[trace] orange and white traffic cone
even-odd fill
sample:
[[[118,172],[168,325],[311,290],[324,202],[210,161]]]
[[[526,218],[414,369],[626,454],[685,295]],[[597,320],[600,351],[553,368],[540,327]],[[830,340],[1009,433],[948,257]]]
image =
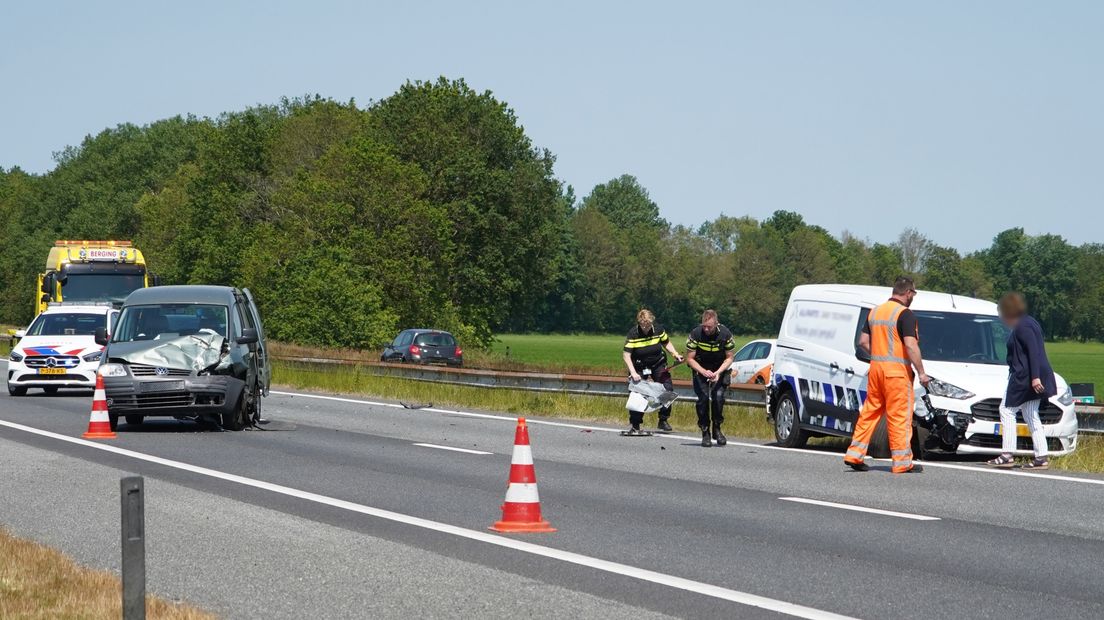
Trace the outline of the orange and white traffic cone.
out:
[[[116,433],[112,431],[110,424],[103,379],[97,372],[96,382],[88,429],[82,436],[88,439],[111,439],[116,438]]]
[[[556,532],[555,528],[542,518],[534,466],[526,422],[524,418],[519,418],[516,430],[514,447],[507,491],[505,501],[502,506],[503,517],[489,529],[501,532]]]

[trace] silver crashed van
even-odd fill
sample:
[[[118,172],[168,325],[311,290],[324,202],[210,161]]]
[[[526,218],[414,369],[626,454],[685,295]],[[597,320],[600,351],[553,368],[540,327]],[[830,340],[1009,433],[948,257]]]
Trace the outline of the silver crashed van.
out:
[[[266,342],[260,316],[249,290],[230,287],[189,285],[145,288],[131,293],[124,302],[113,333],[109,334],[102,328],[96,331],[96,342],[105,345],[98,372],[103,378],[112,430],[116,428],[121,415],[129,426],[141,424],[147,416],[169,416],[181,419],[208,419],[229,430],[239,430],[260,419],[261,399],[268,394],[271,378]]]

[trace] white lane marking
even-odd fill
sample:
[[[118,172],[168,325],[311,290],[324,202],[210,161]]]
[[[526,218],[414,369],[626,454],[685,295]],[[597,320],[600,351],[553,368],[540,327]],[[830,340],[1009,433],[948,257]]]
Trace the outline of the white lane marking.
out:
[[[845,620],[849,617],[813,608],[721,587],[558,549],[373,507],[297,489],[113,446],[59,434],[11,422],[0,420],[1,426],[193,473],[374,517],[561,561],[639,580],[672,587],[744,605],[811,620]]]
[[[489,452],[449,446],[426,443],[414,443],[413,445],[421,447],[458,452],[477,455],[490,455],[494,453]]]
[[[923,461],[924,467],[951,469],[985,474],[1006,475],[1045,480],[1097,485],[1104,485],[1104,479],[1097,479],[1051,474],[1047,474],[946,463]],[[728,445],[759,449],[829,457],[842,460],[841,453],[776,446],[728,440]],[[394,408],[404,408],[397,404],[304,393],[279,391],[273,390],[272,394],[287,396],[311,398],[366,405]],[[529,425],[540,425],[603,432],[620,433],[621,429],[579,424],[556,422],[526,418]],[[417,411],[423,411],[475,418],[515,422],[517,417],[478,413],[435,408],[425,408]],[[658,433],[653,436],[660,439],[700,442],[700,437]],[[890,459],[871,459],[872,461],[890,463]]]
[[[942,519],[937,517],[892,511],[847,504],[795,497],[779,497],[780,500],[848,510],[870,513],[879,515],[897,517],[921,521],[937,521]]]

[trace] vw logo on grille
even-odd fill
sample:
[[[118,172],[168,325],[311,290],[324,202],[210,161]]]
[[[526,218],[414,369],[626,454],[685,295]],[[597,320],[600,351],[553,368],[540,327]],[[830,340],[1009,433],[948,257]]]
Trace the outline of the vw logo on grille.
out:
[[[57,361],[54,357],[50,357],[46,359],[45,363],[47,367],[52,368],[56,366],[57,365]]]
[[[155,374],[159,376],[165,376],[169,374],[169,370],[167,368],[161,367],[156,367],[154,370]]]

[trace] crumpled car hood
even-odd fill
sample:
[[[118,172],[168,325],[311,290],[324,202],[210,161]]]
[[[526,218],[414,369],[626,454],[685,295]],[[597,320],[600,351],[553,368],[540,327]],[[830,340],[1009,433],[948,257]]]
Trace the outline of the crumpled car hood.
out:
[[[121,359],[132,364],[141,364],[176,369],[203,370],[219,364],[222,356],[224,337],[214,333],[201,333],[165,340],[158,340],[111,343],[108,352],[110,358]]]

